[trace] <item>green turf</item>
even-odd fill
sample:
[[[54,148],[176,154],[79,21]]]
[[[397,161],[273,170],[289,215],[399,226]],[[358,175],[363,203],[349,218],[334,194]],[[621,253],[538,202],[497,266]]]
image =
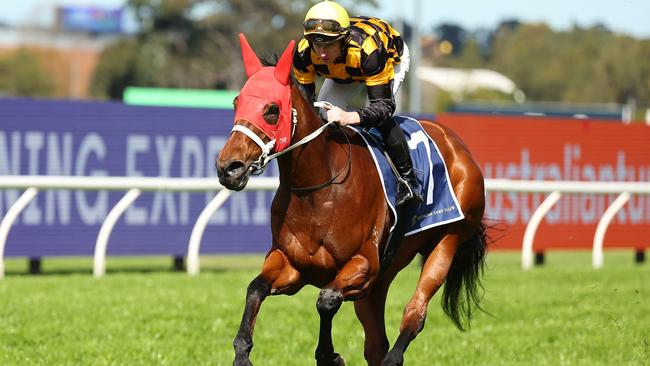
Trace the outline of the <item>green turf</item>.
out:
[[[246,285],[256,274],[262,257],[233,256],[202,259],[204,271],[196,278],[172,271],[170,258],[109,259],[107,276],[98,280],[91,276],[92,259],[44,259],[42,275],[26,275],[25,260],[7,260],[7,276],[0,281],[0,365],[232,365],[232,339],[236,332],[243,307]],[[426,327],[407,351],[405,365],[650,365],[650,264],[634,265],[632,251],[607,251],[603,270],[590,268],[590,253],[549,252],[546,266],[524,272],[520,268],[519,253],[490,253],[485,279],[485,308],[493,315],[478,314],[470,331],[460,332],[442,315],[438,294],[430,304]],[[255,365],[314,365],[313,357],[318,331],[318,318],[315,309],[316,289],[309,287],[292,297],[271,297],[263,304],[256,327],[252,360]],[[350,304],[345,304],[335,319],[333,334],[336,349],[346,360],[348,365],[363,365],[363,334]],[[401,273],[391,289],[387,310],[387,322],[391,343],[396,338],[403,307],[412,293],[418,273],[417,266],[411,266]]]

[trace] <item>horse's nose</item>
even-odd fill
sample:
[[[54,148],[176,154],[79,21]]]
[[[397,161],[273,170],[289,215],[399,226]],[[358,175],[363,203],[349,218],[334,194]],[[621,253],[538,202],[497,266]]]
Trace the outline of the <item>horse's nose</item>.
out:
[[[219,178],[235,178],[240,176],[245,173],[246,167],[245,169],[245,165],[242,161],[236,160],[230,162],[223,167],[219,166],[217,161],[217,174]]]

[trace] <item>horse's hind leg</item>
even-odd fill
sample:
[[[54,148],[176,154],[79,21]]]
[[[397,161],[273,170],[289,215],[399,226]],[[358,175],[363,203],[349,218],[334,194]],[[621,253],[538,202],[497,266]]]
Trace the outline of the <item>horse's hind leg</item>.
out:
[[[320,317],[320,324],[319,339],[315,354],[318,366],[343,366],[345,363],[341,356],[334,351],[331,333],[332,325],[332,321],[344,300],[349,300],[357,298],[369,287],[370,271],[370,263],[364,256],[357,255],[347,262],[333,281],[321,289],[317,303],[317,307]]]
[[[458,235],[454,235],[448,234],[436,247],[427,259],[421,272],[415,293],[405,308],[402,319],[399,336],[392,348],[386,356],[383,362],[383,366],[403,365],[403,356],[409,344],[423,328],[425,322],[428,304],[430,300],[443,283],[448,273],[457,247],[460,239]]]
[[[262,273],[255,278],[249,285],[247,289],[245,309],[242,318],[238,332],[233,342],[235,350],[235,355],[234,366],[245,366],[252,365],[250,361],[249,356],[253,346],[253,332],[255,323],[261,304],[269,294],[274,294],[285,293],[289,294],[297,292],[301,287],[299,274],[294,268],[290,266],[284,254],[278,251],[274,251],[267,256],[262,269]]]

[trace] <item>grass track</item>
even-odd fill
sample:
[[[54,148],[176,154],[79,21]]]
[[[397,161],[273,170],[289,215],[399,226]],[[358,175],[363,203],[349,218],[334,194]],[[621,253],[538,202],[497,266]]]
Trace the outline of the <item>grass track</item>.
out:
[[[44,259],[42,276],[25,275],[25,260],[7,260],[7,277],[0,281],[0,365],[232,365],[232,344],[242,311],[246,286],[257,273],[262,258],[257,256],[202,258],[203,273],[192,279],[183,273],[171,272],[170,258],[108,259],[108,276],[98,280],[91,277],[92,259]],[[489,253],[485,280],[485,307],[493,316],[478,313],[469,332],[460,332],[444,317],[439,305],[439,294],[432,300],[425,328],[408,350],[405,365],[650,365],[650,264],[635,265],[632,251],[607,251],[605,255],[605,268],[598,271],[591,269],[590,253],[549,252],[546,266],[525,272],[520,269],[518,253]],[[256,327],[252,360],[255,365],[301,366],[314,365],[313,354],[317,340],[318,320],[315,308],[318,289],[307,287],[293,297],[271,297],[263,304]],[[333,323],[335,348],[351,366],[363,365],[363,332],[355,317],[351,303],[344,305]],[[412,293],[419,270],[413,265],[401,273],[391,289],[387,309],[387,328],[390,342],[396,338],[403,307]]]

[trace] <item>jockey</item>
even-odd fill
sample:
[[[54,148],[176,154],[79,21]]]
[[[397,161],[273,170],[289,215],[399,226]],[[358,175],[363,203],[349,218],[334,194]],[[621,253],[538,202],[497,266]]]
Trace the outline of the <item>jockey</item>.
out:
[[[409,67],[409,51],[401,35],[384,20],[370,17],[349,17],[347,11],[336,2],[326,0],[316,4],[307,13],[303,24],[304,30],[303,36],[296,49],[293,61],[293,72],[298,85],[312,103],[315,99],[315,76],[321,76],[325,78],[318,94],[317,101],[326,101],[332,104],[325,107],[328,121],[335,121],[340,125],[359,125],[364,128],[375,127],[380,132],[389,155],[403,181],[398,185],[397,206],[412,199],[421,201],[419,186],[414,173],[408,145],[403,132],[392,118],[396,106],[394,97],[403,82]],[[350,109],[348,102],[363,91],[364,85],[367,92],[367,105],[359,109]]]

